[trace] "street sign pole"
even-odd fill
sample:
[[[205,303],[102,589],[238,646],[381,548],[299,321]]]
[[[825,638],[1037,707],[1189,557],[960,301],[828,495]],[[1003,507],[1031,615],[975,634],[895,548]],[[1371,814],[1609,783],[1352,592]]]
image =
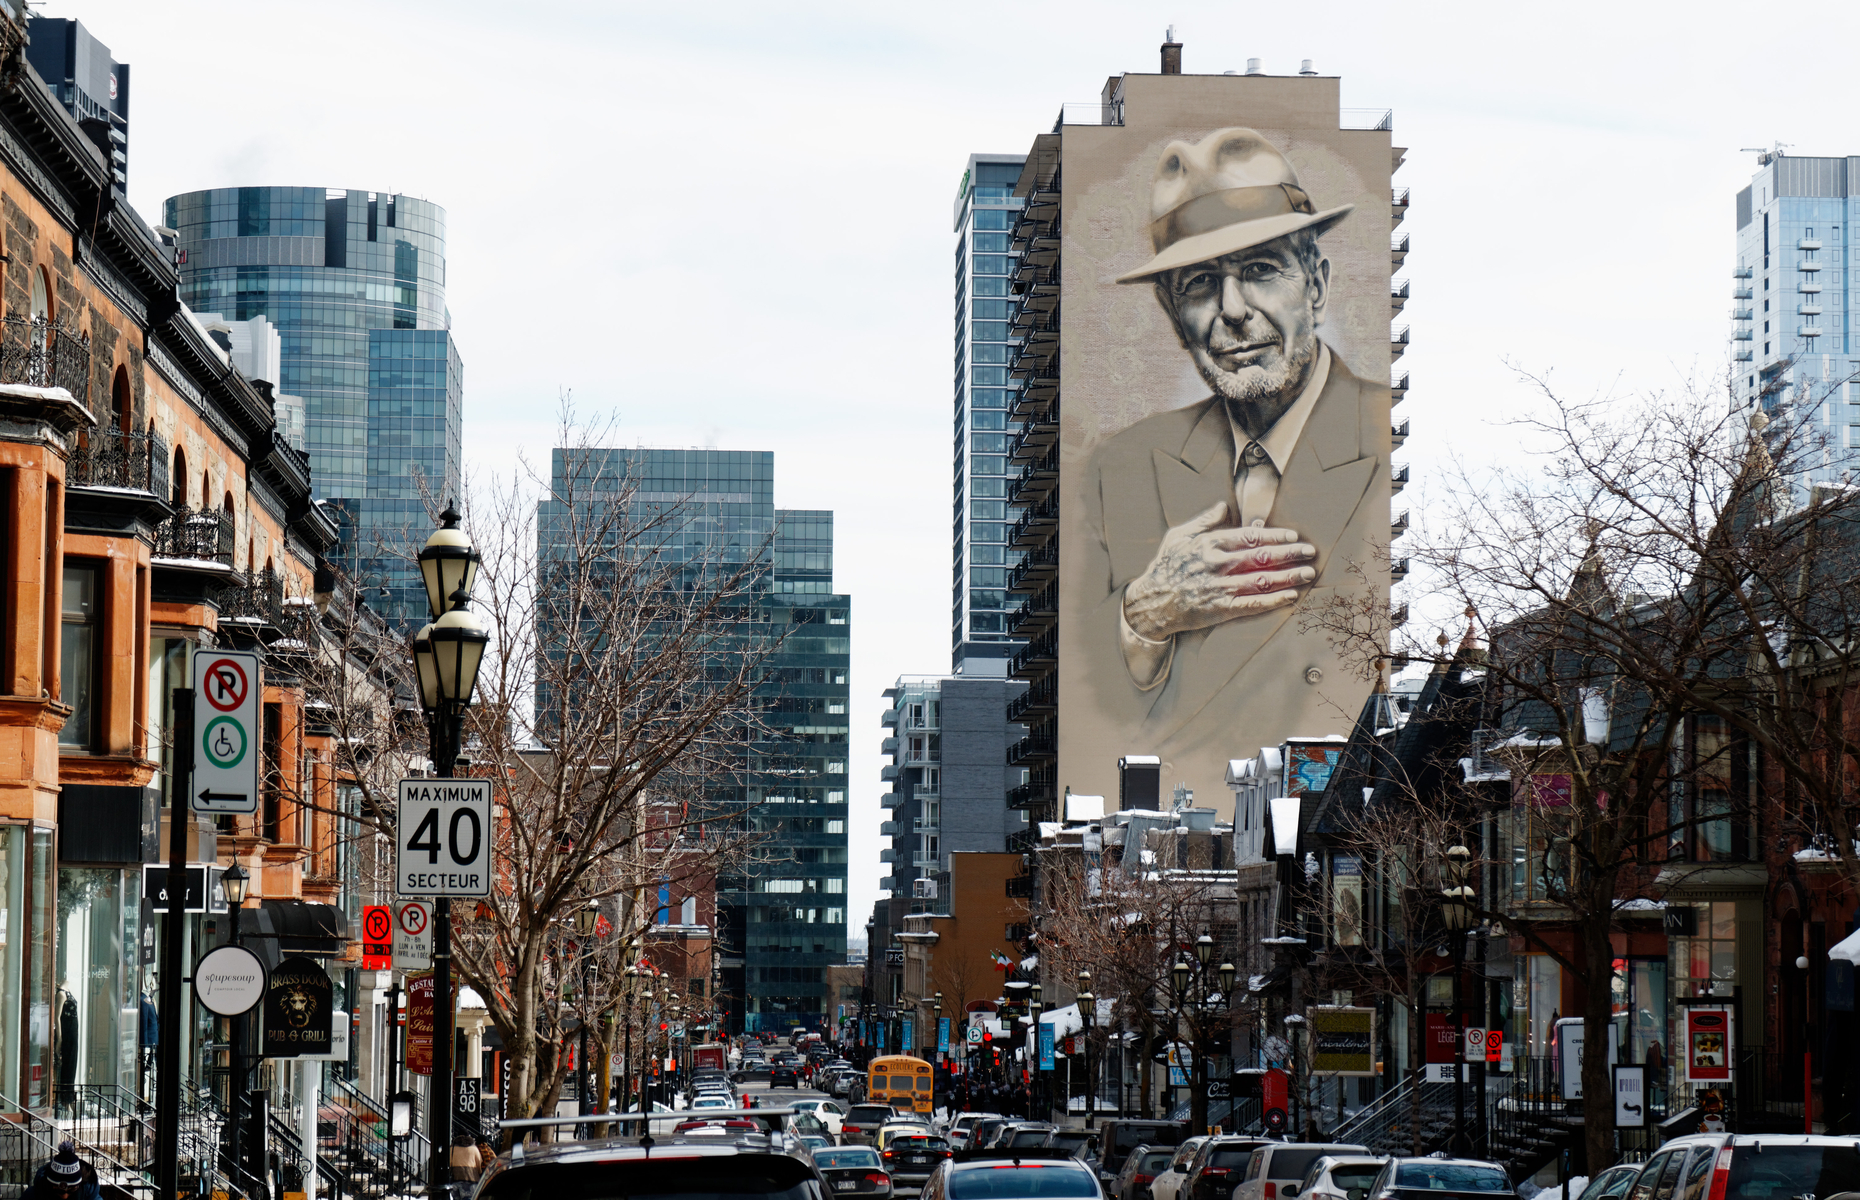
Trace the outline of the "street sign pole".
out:
[[[188,797],[192,771],[194,730],[193,689],[179,688],[172,692],[173,733],[170,796],[171,847],[170,852],[170,905],[163,924],[158,1047],[155,1168],[157,1200],[177,1200],[178,1190],[181,1014],[182,928],[185,917],[174,882],[182,879],[186,870],[188,834],[193,823]]]

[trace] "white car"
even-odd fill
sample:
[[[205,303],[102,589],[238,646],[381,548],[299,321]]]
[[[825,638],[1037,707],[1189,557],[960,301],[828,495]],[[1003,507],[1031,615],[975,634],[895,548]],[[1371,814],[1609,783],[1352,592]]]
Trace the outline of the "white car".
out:
[[[968,1150],[973,1127],[982,1120],[993,1118],[999,1119],[1000,1114],[979,1112],[964,1112],[956,1114],[949,1122],[945,1131],[952,1150]]]
[[[826,1099],[804,1098],[789,1102],[787,1106],[799,1112],[807,1112],[819,1119],[836,1139],[840,1136],[842,1124],[847,1110],[836,1101]]]
[[[727,1097],[716,1094],[698,1095],[692,1100],[689,1107],[693,1110],[712,1109],[731,1109],[735,1107]]]
[[[1188,1165],[1202,1145],[1209,1140],[1207,1136],[1198,1136],[1187,1139],[1177,1146],[1168,1170],[1156,1176],[1150,1185],[1152,1200],[1178,1200],[1178,1192],[1186,1177]]]

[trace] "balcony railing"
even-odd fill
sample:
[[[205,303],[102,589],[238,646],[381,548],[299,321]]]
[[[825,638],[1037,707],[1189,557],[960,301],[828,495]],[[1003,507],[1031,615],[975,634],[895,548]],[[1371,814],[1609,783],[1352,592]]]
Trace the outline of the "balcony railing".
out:
[[[0,323],[0,383],[46,388],[62,387],[88,408],[91,353],[87,337],[59,322],[8,314]]]
[[[239,620],[257,622],[281,628],[285,622],[284,591],[282,577],[270,569],[254,575],[244,586],[222,589],[219,606],[222,620]]]
[[[109,428],[99,428],[88,433],[72,453],[67,472],[69,486],[122,488],[145,491],[166,499],[169,489],[168,447],[160,436],[152,433],[125,432]]]
[[[234,529],[232,516],[217,510],[192,510],[183,508],[156,528],[154,556],[159,558],[216,562],[230,568],[233,562],[234,546]]]

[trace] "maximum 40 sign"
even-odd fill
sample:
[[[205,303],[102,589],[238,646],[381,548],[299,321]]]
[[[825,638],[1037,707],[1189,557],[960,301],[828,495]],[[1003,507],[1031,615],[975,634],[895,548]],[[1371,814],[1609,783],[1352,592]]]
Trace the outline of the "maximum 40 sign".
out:
[[[485,897],[490,895],[493,825],[491,780],[476,779],[401,779],[399,786],[395,892],[408,897]]]

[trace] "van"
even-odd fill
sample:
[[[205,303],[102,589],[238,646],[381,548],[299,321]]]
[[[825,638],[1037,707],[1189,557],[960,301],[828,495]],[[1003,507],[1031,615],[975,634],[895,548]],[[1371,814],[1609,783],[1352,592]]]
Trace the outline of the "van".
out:
[[[1719,1133],[1679,1137],[1664,1144],[1650,1158],[1628,1194],[1629,1200],[1763,1200],[1773,1197],[1826,1199],[1837,1193],[1860,1190],[1860,1143],[1853,1137],[1771,1134],[1739,1135]]]
[[[1357,1144],[1270,1143],[1255,1150],[1247,1167],[1245,1177],[1232,1194],[1233,1200],[1280,1200],[1281,1193],[1295,1194],[1309,1169],[1318,1158],[1337,1155],[1369,1155],[1368,1146]]]

